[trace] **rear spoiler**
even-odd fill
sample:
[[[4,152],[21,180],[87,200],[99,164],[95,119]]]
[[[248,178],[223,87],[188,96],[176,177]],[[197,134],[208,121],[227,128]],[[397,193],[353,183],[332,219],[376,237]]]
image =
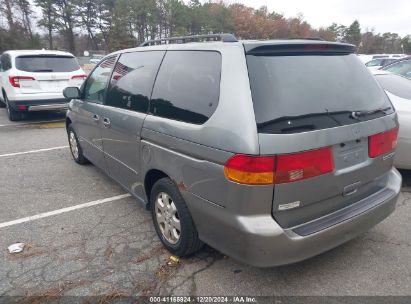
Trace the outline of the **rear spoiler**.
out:
[[[271,44],[263,43],[250,43],[244,44],[246,55],[279,55],[286,56],[309,55],[346,55],[354,53],[356,49],[354,45],[338,43],[314,41],[304,41],[304,43],[300,42],[291,41],[288,43],[280,43],[282,44],[275,43]]]

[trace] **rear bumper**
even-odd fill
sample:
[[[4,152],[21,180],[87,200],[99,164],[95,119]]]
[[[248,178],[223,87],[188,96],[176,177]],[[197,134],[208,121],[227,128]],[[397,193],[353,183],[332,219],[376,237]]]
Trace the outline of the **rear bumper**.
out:
[[[17,111],[20,111],[19,106],[27,106],[27,110],[30,111],[36,111],[59,110],[66,110],[68,107],[68,103],[67,99],[63,98],[52,98],[54,99],[50,99],[22,100],[9,100],[9,104],[11,108]]]
[[[218,207],[190,193],[184,193],[185,197],[202,240],[224,253],[245,263],[260,267],[267,267],[288,264],[300,261],[322,253],[350,240],[381,222],[393,212],[400,192],[402,179],[397,170],[392,169],[389,173],[386,189],[391,195],[383,197],[380,201],[369,208],[350,218],[346,218],[334,225],[311,234],[304,236],[297,234],[291,229],[282,229],[269,214],[265,215],[255,215],[249,216],[232,214],[227,209]]]

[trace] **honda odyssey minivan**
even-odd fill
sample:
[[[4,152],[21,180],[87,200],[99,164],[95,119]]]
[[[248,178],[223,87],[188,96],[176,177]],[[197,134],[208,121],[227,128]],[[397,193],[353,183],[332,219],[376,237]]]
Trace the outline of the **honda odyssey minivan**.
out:
[[[158,39],[143,43],[140,47],[119,51],[106,56],[94,69],[81,88],[68,88],[63,92],[70,101],[66,123],[72,156],[79,165],[91,162],[100,168],[150,209],[156,231],[163,245],[173,254],[184,256],[197,251],[205,243],[232,257],[248,264],[263,267],[293,263],[316,255],[339,245],[372,228],[393,212],[401,188],[401,176],[393,167],[398,128],[397,115],[387,96],[355,54],[353,45],[314,40],[239,41],[229,34]]]

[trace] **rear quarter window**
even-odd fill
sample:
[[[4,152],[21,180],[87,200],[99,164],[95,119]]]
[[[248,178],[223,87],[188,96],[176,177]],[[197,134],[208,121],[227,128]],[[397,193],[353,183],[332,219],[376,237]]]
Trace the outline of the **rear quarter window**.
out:
[[[209,119],[216,109],[219,100],[220,90],[221,66],[221,54],[213,51],[168,51],[160,68],[154,88],[151,102],[150,111],[153,115],[194,124],[203,124]]]
[[[1,69],[4,71],[6,71],[12,68],[11,60],[10,55],[6,54],[3,54],[1,57]]]
[[[80,68],[79,64],[76,58],[70,56],[66,56],[34,55],[28,56],[22,56],[16,57],[15,61],[16,69],[27,72],[71,72],[79,70]]]

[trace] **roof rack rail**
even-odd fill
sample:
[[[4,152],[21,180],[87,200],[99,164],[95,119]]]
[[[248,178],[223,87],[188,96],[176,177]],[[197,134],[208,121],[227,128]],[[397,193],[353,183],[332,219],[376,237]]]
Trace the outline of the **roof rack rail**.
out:
[[[139,47],[143,47],[152,45],[163,44],[182,44],[190,42],[193,42],[194,40],[201,41],[211,41],[234,42],[239,42],[233,34],[226,33],[222,33],[224,34],[218,34],[196,35],[190,36],[174,37],[166,38],[151,40],[146,41],[140,44]]]

